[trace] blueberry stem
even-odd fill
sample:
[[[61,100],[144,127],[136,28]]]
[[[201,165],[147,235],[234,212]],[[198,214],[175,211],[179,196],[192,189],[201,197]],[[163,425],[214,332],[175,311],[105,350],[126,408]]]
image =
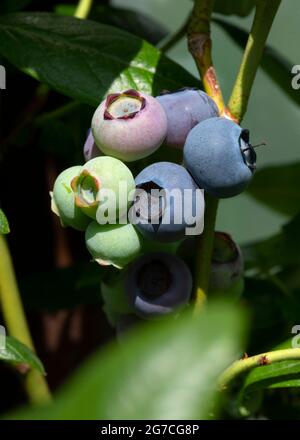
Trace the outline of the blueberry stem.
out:
[[[213,98],[218,106],[221,114],[226,113],[224,101],[213,64],[211,54],[210,24],[212,11],[213,11],[214,0],[195,0],[194,7],[188,28],[187,36],[189,49],[197,65],[202,81],[205,92]],[[194,281],[195,312],[197,312],[201,310],[206,300],[209,283],[209,278],[213,247],[215,223],[216,219],[218,204],[218,199],[212,197],[206,194],[205,199],[205,207],[204,230],[197,240],[196,247],[197,245],[195,262]]]
[[[205,209],[204,230],[197,240],[197,245],[195,263],[194,277],[195,293],[194,291],[195,299],[195,310],[198,311],[202,308],[206,300],[209,283],[209,278],[214,239],[214,232],[217,212],[218,204],[218,199],[206,194],[205,197]]]
[[[212,44],[210,36],[210,24],[212,12],[213,10],[214,0],[195,0],[194,6],[189,24],[187,33],[189,50],[195,61],[202,80],[203,86],[206,93],[212,97],[216,103],[222,115],[225,111],[224,101],[213,63],[211,53]]]
[[[228,106],[231,113],[238,121],[241,121],[246,111],[251,91],[254,81],[263,53],[266,41],[270,31],[273,22],[281,2],[281,0],[259,0],[257,3],[254,19],[237,77],[229,102]]]
[[[256,367],[262,366],[286,360],[300,360],[300,348],[292,348],[288,349],[278,350],[260,354],[242,359],[236,361],[223,372],[219,379],[219,386],[221,390],[226,389],[229,383],[234,379],[241,374],[246,372]]]
[[[4,237],[0,234],[0,303],[2,310],[5,323],[9,334],[17,339],[35,352],[33,343],[26,319],[17,283],[12,261],[8,246]],[[35,370],[29,370],[24,377],[24,385],[31,403],[39,404],[51,401],[51,395],[45,377],[39,372]]]

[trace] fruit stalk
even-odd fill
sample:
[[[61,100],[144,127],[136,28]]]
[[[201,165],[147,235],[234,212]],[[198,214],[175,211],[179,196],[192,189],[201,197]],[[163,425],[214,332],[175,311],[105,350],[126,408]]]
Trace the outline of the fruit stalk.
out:
[[[278,350],[271,352],[264,353],[242,359],[235,362],[223,372],[219,379],[219,386],[221,390],[226,389],[229,383],[234,379],[241,374],[246,372],[256,367],[286,360],[300,360],[300,348],[292,348],[290,349]]]
[[[203,87],[207,94],[213,98],[222,114],[225,109],[224,101],[213,63],[211,53],[212,44],[210,36],[210,24],[214,1],[215,0],[195,0],[194,7],[188,27],[187,35],[188,39],[188,48],[195,61],[203,83]]]
[[[231,113],[239,122],[242,120],[247,108],[249,98],[254,81],[263,53],[266,41],[270,31],[273,22],[281,2],[281,0],[259,0],[257,3],[254,19],[240,67],[232,93],[229,102],[228,106]]]
[[[34,347],[26,319],[22,303],[10,254],[5,238],[0,234],[0,302],[5,323],[7,327],[9,334],[23,343],[34,352]],[[24,379],[24,385],[29,397],[30,401],[37,404],[49,402],[51,399],[47,383],[43,375],[37,371],[29,370]]]
[[[207,194],[205,195],[205,222],[203,234],[199,236],[196,252],[194,276],[195,293],[195,310],[197,311],[201,309],[206,299],[209,283],[209,278],[212,255],[213,249],[214,233],[218,204],[218,199]]]

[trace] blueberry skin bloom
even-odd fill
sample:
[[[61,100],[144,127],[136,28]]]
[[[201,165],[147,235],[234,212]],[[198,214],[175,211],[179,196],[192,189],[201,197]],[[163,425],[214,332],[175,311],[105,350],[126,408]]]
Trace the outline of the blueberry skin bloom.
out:
[[[145,157],[157,150],[164,140],[167,132],[167,117],[163,108],[155,98],[131,89],[121,93],[111,94],[107,96],[106,100],[102,102],[95,112],[92,119],[92,130],[95,141],[97,145],[103,153],[117,158],[124,161],[134,161]]]
[[[163,242],[173,242],[181,239],[185,237],[187,227],[192,227],[191,221],[187,222],[188,215],[195,215],[197,202],[199,220],[203,221],[204,213],[204,199],[202,191],[195,192],[198,188],[194,180],[184,167],[174,163],[168,162],[158,162],[147,167],[139,173],[135,180],[137,191],[143,190],[148,194],[148,198],[143,197],[140,201],[135,201],[132,209],[135,213],[140,215],[137,219],[136,227],[146,238]],[[161,197],[159,201],[152,190],[159,191],[162,195],[166,190],[166,197]],[[175,189],[174,196],[167,197]],[[151,220],[151,214],[155,215]],[[152,221],[155,216],[155,223]],[[189,190],[186,194],[184,190]]]
[[[176,256],[165,253],[150,253],[141,257],[132,264],[128,269],[125,279],[125,292],[128,298],[129,304],[137,315],[143,318],[149,319],[171,314],[183,308],[188,302],[190,298],[192,289],[192,277],[190,271],[184,262]]]
[[[173,93],[167,93],[156,97],[163,107],[167,115],[168,123],[167,138],[166,136],[165,144],[171,147],[183,149],[184,144],[187,136],[191,129],[200,122],[206,119],[218,116],[219,112],[216,104],[205,92],[195,89],[183,89]]]
[[[239,125],[232,121],[224,118],[212,118],[204,121],[195,126],[188,135],[184,148],[184,161],[187,168],[199,186],[212,195],[217,197],[224,198],[235,196],[240,193],[247,187],[251,180],[256,167],[256,154],[249,142],[249,131],[242,129]]]
[[[103,155],[99,148],[97,146],[94,140],[94,138],[91,129],[89,129],[88,132],[87,136],[83,149],[83,153],[85,161],[87,162],[92,159],[96,157],[101,156]]]

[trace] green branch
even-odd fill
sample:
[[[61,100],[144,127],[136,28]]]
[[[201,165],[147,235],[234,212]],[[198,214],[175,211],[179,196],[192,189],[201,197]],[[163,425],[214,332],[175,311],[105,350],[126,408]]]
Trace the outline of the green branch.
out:
[[[0,302],[5,323],[9,334],[17,339],[35,352],[33,343],[26,319],[22,303],[10,254],[5,238],[0,234]],[[44,376],[40,373],[34,370],[29,370],[24,377],[25,387],[28,394],[29,398],[32,403],[45,403],[51,400],[50,392]]]
[[[273,22],[281,2],[281,0],[257,0],[257,5],[254,19],[239,71],[236,80],[229,102],[228,106],[231,113],[238,121],[241,121],[246,111],[251,91],[258,68],[261,60],[265,45],[268,36]]]
[[[254,368],[262,365],[266,365],[281,361],[288,360],[300,360],[300,348],[296,348],[292,349],[279,350],[260,354],[254,356],[239,360],[235,362],[226,370],[222,374],[219,379],[219,387],[222,389],[226,389],[229,383],[241,374],[246,372]]]

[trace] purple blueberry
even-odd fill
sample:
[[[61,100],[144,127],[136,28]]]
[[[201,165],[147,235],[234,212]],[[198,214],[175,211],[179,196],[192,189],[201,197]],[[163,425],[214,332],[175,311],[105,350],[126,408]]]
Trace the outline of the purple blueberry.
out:
[[[164,108],[167,115],[168,125],[167,136],[165,142],[168,146],[182,149],[184,145],[187,136],[191,129],[200,122],[206,119],[218,116],[219,112],[216,104],[206,93],[200,90],[187,88],[171,93],[164,94],[156,98]]]
[[[102,155],[102,153],[95,143],[94,140],[94,138],[91,129],[89,129],[88,132],[86,140],[83,148],[83,152],[86,163],[87,162],[92,159],[94,158]]]
[[[127,294],[129,303],[137,315],[143,318],[152,318],[170,314],[180,310],[187,304],[190,298],[192,289],[192,275],[186,264],[175,255],[160,252],[147,254],[141,257],[132,264],[129,268],[125,278],[125,293]]]
[[[166,242],[176,241],[183,238],[187,233],[199,235],[203,231],[204,201],[203,192],[199,189],[191,176],[185,168],[180,165],[168,162],[158,162],[147,167],[136,177],[135,181],[137,189],[134,203],[129,214],[134,216],[134,222],[138,230],[148,239]],[[191,231],[193,227],[193,232],[188,232],[187,228]]]
[[[167,132],[167,117],[163,108],[159,102],[154,98],[148,95],[132,90],[128,90],[122,93],[109,94],[96,110],[92,119],[92,131],[96,143],[103,153],[115,157],[124,161],[134,161],[145,157],[157,150],[164,140]]]
[[[251,180],[256,167],[256,154],[253,147],[249,142],[249,131],[241,128],[238,124],[228,119],[219,117],[208,119],[199,123],[192,129],[187,138],[184,148],[184,161],[187,168],[199,186],[212,195],[221,198],[231,197],[240,193],[247,187]]]

